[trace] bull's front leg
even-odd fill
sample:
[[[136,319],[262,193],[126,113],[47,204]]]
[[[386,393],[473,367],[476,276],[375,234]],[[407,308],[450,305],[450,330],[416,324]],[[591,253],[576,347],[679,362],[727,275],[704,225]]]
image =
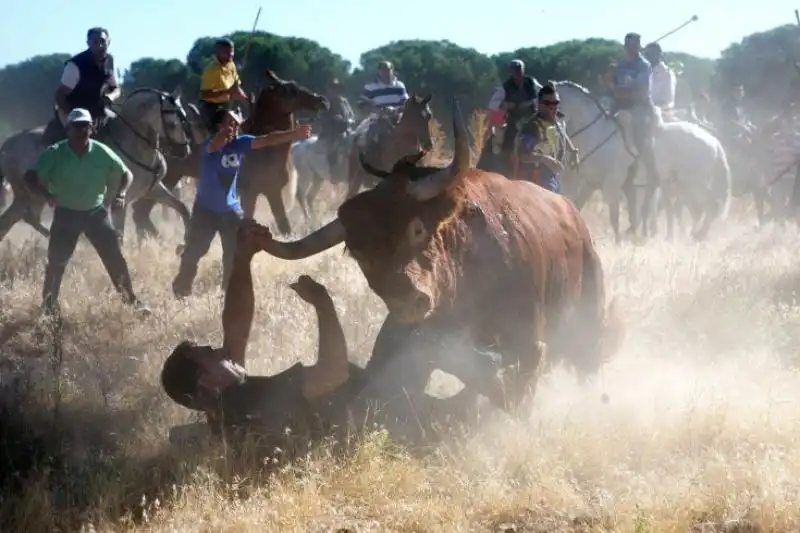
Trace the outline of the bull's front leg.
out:
[[[503,355],[503,363],[504,367],[502,380],[505,391],[506,404],[504,409],[516,412],[526,397],[535,395],[537,385],[545,364],[547,347],[544,341],[544,319],[537,316],[533,321],[533,327],[517,327],[504,332],[498,339],[499,347]]]

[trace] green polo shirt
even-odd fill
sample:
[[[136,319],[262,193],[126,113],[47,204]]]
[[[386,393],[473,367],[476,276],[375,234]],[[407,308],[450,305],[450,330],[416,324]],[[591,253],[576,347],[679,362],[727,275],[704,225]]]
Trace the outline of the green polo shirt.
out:
[[[40,156],[34,169],[41,183],[57,200],[57,205],[69,209],[79,211],[88,211],[103,205],[107,188],[116,191],[119,186],[121,178],[127,168],[119,156],[103,143],[90,139],[88,149],[80,156],[71,149],[67,139],[49,146]]]

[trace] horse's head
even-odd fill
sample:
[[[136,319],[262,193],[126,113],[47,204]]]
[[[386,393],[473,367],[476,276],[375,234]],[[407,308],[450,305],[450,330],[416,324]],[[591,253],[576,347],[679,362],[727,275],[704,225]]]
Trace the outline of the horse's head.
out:
[[[257,134],[261,134],[290,127],[293,114],[300,111],[309,111],[316,114],[331,107],[327,98],[304,87],[295,82],[281,79],[273,71],[266,69],[265,74],[267,84],[260,91],[251,106],[251,114],[248,120],[247,131]]]
[[[412,95],[406,100],[393,139],[402,154],[417,153],[420,149],[427,152],[432,149],[433,145],[431,134],[431,123],[433,116],[429,103],[432,97],[431,95],[424,97]]]
[[[172,94],[150,88],[142,88],[134,91],[125,99],[121,111],[123,122],[136,129],[139,134],[145,136],[153,141],[156,147],[176,158],[184,158],[191,154],[192,134],[189,118],[181,100],[180,89],[176,89]],[[168,145],[165,150],[161,145],[162,138]]]

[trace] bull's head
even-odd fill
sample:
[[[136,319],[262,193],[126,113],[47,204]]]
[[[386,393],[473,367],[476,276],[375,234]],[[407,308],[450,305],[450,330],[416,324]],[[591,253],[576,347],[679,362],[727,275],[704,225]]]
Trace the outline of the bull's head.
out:
[[[383,179],[378,186],[349,199],[340,206],[336,219],[305,238],[292,242],[273,242],[265,250],[274,256],[292,260],[309,257],[344,242],[351,255],[356,259],[370,286],[384,301],[391,312],[408,323],[422,320],[436,309],[452,282],[453,271],[448,261],[446,240],[463,194],[464,177],[470,169],[470,152],[465,124],[456,103],[453,114],[454,120],[455,148],[453,161],[444,168],[416,167],[423,153],[401,159],[389,172],[377,171],[364,163],[365,170]]]

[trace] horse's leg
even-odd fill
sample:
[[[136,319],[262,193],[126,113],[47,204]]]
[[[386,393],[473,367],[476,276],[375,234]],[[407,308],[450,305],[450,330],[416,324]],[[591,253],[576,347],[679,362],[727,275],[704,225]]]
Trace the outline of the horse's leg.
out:
[[[24,199],[15,195],[10,206],[0,215],[0,241],[2,241],[15,224],[24,218],[27,207],[24,202]]]
[[[290,184],[290,177],[287,170],[281,170],[278,175],[274,176],[275,181],[270,183],[263,192],[266,197],[269,204],[279,232],[284,235],[288,235],[291,231],[291,226],[289,222],[283,198],[284,196],[284,188]],[[285,184],[278,188],[277,184]]]
[[[348,180],[348,184],[347,199],[351,198],[358,194],[359,191],[363,185],[364,179],[363,171],[359,170],[354,172],[351,172]]]
[[[188,231],[190,218],[191,214],[185,204],[178,199],[164,184],[163,182],[159,182],[154,188],[149,191],[145,197],[155,200],[159,204],[171,207],[180,216],[184,226],[184,244]],[[152,223],[148,218],[151,225]]]
[[[753,201],[755,206],[757,217],[758,226],[763,227],[766,222],[765,209],[765,205],[766,199],[763,188],[757,187],[752,191]]]
[[[44,227],[44,226],[41,222],[41,218],[44,206],[43,202],[34,204],[31,202],[23,215],[23,221],[25,222],[41,235],[46,238],[49,238],[50,234],[49,229]]]
[[[311,221],[314,225],[318,222],[318,218],[315,210],[314,209],[314,204],[315,200],[321,189],[322,185],[322,181],[319,179],[315,179],[312,183],[310,189],[307,191],[305,199],[309,206],[311,217]]]
[[[608,201],[610,222],[614,234],[615,242],[617,245],[621,244],[622,240],[620,229],[620,199],[619,195],[616,195]]]
[[[146,237],[158,238],[159,233],[156,227],[150,217],[152,210],[156,203],[154,200],[148,197],[143,197],[132,204],[132,216],[137,235],[138,241],[140,245],[144,241]]]

